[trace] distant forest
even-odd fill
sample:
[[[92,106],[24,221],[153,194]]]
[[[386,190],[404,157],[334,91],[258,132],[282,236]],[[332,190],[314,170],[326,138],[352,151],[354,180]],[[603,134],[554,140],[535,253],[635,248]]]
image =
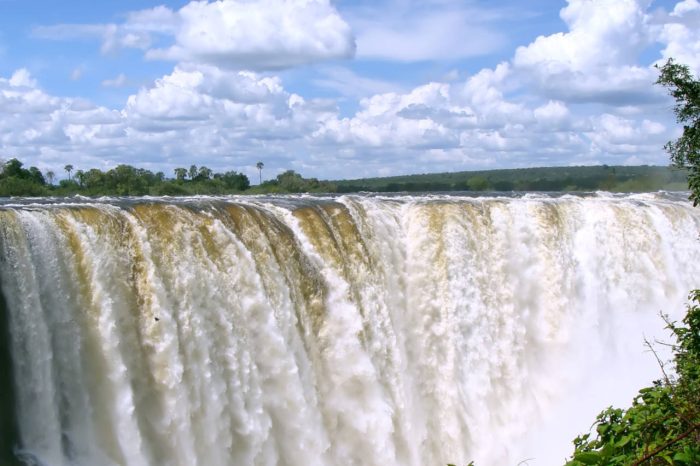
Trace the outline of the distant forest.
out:
[[[450,191],[552,191],[556,192],[579,191],[643,192],[663,190],[687,191],[687,171],[672,167],[652,166],[601,166],[550,167],[490,170],[427,174],[334,181],[338,192],[344,193],[364,191],[379,192]]]
[[[104,172],[98,169],[74,170],[72,165],[65,165],[67,177],[55,183],[56,175],[51,171],[43,172],[35,167],[24,168],[24,164],[16,158],[0,164],[0,196],[69,196],[77,194],[87,196],[131,196],[154,195],[184,196],[202,194],[215,194],[323,193],[382,192],[463,191],[586,191],[639,192],[663,190],[687,190],[687,172],[671,167],[649,166],[598,166],[530,168],[427,174],[350,180],[320,181],[314,178],[306,178],[290,169],[256,186],[251,186],[247,175],[234,171],[216,173],[204,166],[174,169],[174,177],[169,178],[162,172],[153,172],[123,164]]]

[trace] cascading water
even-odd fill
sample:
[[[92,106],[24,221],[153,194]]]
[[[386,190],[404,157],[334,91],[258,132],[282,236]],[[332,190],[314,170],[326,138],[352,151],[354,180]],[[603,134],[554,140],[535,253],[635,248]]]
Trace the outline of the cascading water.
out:
[[[659,310],[678,316],[700,270],[699,213],[681,198],[659,194],[630,196],[525,196],[516,198],[420,197],[256,198],[27,201],[0,206],[0,270],[14,386],[14,420],[17,455],[32,465],[434,465],[475,461],[483,465],[512,465],[531,457],[530,465],[562,464],[574,435],[587,430],[597,412],[612,402],[627,405],[635,390],[659,375],[653,357],[644,353],[643,336],[663,335]]]

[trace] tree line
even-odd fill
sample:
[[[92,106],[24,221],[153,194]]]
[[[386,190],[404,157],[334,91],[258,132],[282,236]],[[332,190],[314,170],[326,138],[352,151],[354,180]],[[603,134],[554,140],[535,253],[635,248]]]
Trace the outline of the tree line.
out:
[[[639,192],[665,190],[687,190],[688,171],[672,167],[654,166],[601,166],[548,167],[505,169],[409,175],[379,178],[370,178],[336,181],[339,192],[348,192],[369,191],[376,192],[457,191],[470,191],[474,192],[493,191],[507,192],[514,191],[532,191],[555,192],[586,191]]]
[[[78,194],[88,196],[132,196],[155,195],[181,196],[205,194],[219,195],[226,194],[248,193],[252,194],[269,193],[336,192],[335,184],[320,181],[315,178],[305,178],[291,169],[278,175],[275,179],[267,180],[253,187],[245,174],[235,171],[217,173],[205,166],[192,165],[188,168],[180,167],[174,169],[172,178],[168,178],[162,171],[156,172],[123,164],[106,171],[94,168],[87,170],[76,170],[71,163],[64,166],[68,177],[55,184],[56,174],[50,170],[43,173],[36,167],[24,168],[24,164],[15,157],[0,165],[0,196],[68,196]],[[256,166],[261,173],[263,166],[261,161]]]
[[[246,175],[235,171],[217,173],[205,166],[178,167],[173,170],[173,177],[169,178],[162,172],[153,172],[123,164],[106,171],[97,169],[77,170],[70,163],[64,167],[67,177],[54,184],[57,175],[50,170],[43,173],[36,167],[25,168],[17,158],[0,165],[0,196],[67,196],[77,194],[89,196],[113,195],[122,196],[158,195],[181,196],[203,194],[231,194],[242,193],[255,194],[278,193],[349,193],[365,191],[377,192],[500,191],[536,191],[555,192],[586,191],[639,192],[663,190],[687,190],[689,170],[685,168],[652,166],[613,166],[543,167],[427,174],[349,180],[321,181],[315,178],[306,178],[292,170],[288,170],[269,180],[262,181],[263,162],[256,163],[259,184],[252,186]]]

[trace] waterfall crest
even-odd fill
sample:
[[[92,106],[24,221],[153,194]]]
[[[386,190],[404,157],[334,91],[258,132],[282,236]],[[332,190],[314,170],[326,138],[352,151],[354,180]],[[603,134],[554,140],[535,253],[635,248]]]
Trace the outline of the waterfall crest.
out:
[[[530,465],[562,463],[575,433],[585,431],[598,411],[612,402],[628,403],[635,390],[658,376],[654,359],[643,351],[642,336],[663,335],[659,310],[678,316],[700,270],[699,215],[687,202],[666,194],[630,196],[406,197],[344,196],[340,197],[216,198],[22,202],[0,204],[0,275],[10,337],[19,456],[41,465],[412,465],[477,463],[503,466],[534,457]]]

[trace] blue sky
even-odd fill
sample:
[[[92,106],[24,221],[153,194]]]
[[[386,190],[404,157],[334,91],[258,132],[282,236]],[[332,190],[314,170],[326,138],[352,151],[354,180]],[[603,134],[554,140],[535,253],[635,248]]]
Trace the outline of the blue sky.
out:
[[[18,157],[27,164],[61,173],[66,162],[83,169],[127,163],[171,174],[174,167],[198,164],[218,170],[239,170],[253,176],[257,160],[264,161],[268,178],[288,168],[319,178],[343,178],[425,172],[552,165],[611,164],[666,164],[663,143],[679,134],[670,111],[672,103],[656,85],[654,64],[673,57],[700,72],[700,5],[697,0],[672,1],[624,0],[514,1],[396,0],[379,1],[277,0],[233,0],[165,3],[130,0],[116,2],[0,0],[0,158]]]

